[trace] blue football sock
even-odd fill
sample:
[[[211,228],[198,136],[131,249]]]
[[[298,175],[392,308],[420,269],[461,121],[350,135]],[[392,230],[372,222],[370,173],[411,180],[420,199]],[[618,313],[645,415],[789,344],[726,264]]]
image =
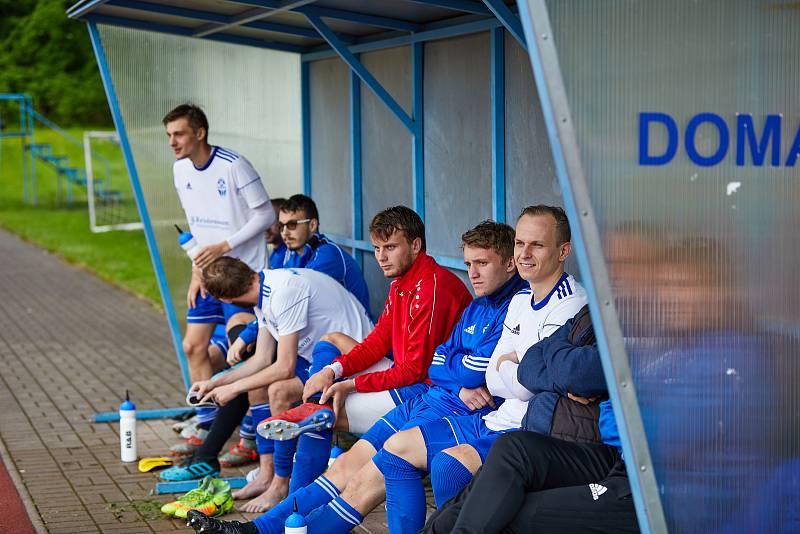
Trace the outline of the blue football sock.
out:
[[[216,407],[200,407],[196,408],[196,412],[198,420],[198,427],[206,430],[210,429],[211,426],[217,414],[218,408]]]
[[[441,452],[435,456],[431,462],[431,482],[437,508],[439,508],[446,502],[460,493],[461,490],[468,485],[473,476],[471,472],[456,459],[447,453]]]
[[[305,487],[290,493],[288,497],[272,508],[266,513],[253,521],[261,534],[282,534],[284,530],[284,521],[293,511],[293,504],[296,499],[299,514],[305,515],[328,503],[339,495],[339,489],[322,475],[317,480]]]
[[[255,440],[255,428],[252,415],[245,415],[240,425],[240,437],[245,439]]]
[[[318,509],[306,517],[308,532],[315,534],[346,534],[363,522],[363,516],[339,496],[326,506]]]
[[[250,410],[254,424],[257,425],[263,420],[268,418],[271,416],[270,405],[267,403],[251,406]],[[274,441],[266,439],[259,435],[256,435],[256,446],[258,454],[270,454],[274,452]]]
[[[335,345],[326,341],[319,341],[314,347],[312,353],[312,364],[309,373],[309,377],[319,371],[327,365],[331,364],[335,358],[341,355],[341,353]]]
[[[422,482],[423,472],[404,459],[383,449],[373,457],[373,461],[383,474],[385,478],[387,519],[389,530],[392,534],[414,534],[424,527],[426,514],[426,502],[424,488]]]
[[[276,476],[287,478],[292,475],[292,468],[294,460],[294,456],[297,446],[297,439],[292,439],[282,441],[274,440],[274,472]]]
[[[292,471],[289,492],[293,492],[308,485],[325,472],[331,452],[331,442],[333,435],[333,429],[327,429],[308,433],[298,437],[297,452]]]

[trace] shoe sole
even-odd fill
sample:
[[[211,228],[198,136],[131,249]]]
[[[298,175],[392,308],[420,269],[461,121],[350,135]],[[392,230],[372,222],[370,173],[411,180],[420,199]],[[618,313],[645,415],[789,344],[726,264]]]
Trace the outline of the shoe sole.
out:
[[[294,439],[307,432],[332,428],[335,420],[332,410],[325,410],[321,410],[300,423],[295,423],[282,420],[273,420],[260,423],[257,427],[257,433],[266,439],[270,439],[278,441],[284,441]]]

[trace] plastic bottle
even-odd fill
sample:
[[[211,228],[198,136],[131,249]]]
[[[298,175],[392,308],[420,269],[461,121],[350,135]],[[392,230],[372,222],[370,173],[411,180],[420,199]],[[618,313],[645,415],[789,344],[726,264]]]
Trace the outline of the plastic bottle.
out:
[[[196,240],[190,232],[184,232],[176,224],[175,226],[179,233],[178,242],[192,261],[195,258],[202,248],[202,247]]]
[[[298,513],[296,499],[293,500],[293,513],[285,520],[284,534],[307,534],[308,531],[306,522],[304,516]]]
[[[121,458],[121,462],[133,462],[137,461],[136,425],[136,406],[130,401],[127,389],[125,400],[121,405],[119,410],[120,422],[120,436]]]

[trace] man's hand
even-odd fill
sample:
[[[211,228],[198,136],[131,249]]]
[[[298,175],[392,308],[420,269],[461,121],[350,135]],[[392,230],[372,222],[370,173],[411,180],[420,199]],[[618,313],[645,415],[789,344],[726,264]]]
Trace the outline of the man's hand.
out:
[[[246,351],[247,348],[246,343],[243,339],[237,338],[228,350],[227,355],[227,363],[232,366],[242,361],[242,353]]]
[[[235,382],[234,383],[222,386],[216,387],[211,394],[211,396],[218,405],[223,406],[233,400],[241,394]]]
[[[210,380],[196,382],[191,386],[190,390],[197,399],[202,400],[215,388],[215,384]]]
[[[303,402],[307,402],[309,397],[317,393],[326,391],[333,384],[335,377],[334,371],[328,368],[324,368],[309,378],[304,387],[303,394]]]
[[[596,401],[600,398],[596,397],[587,398],[574,395],[568,392],[567,395],[568,398],[583,405],[587,405]]]
[[[322,396],[320,400],[320,404],[324,404],[327,403],[329,399],[333,398],[335,406],[342,406],[347,395],[356,391],[355,386],[355,382],[351,379],[332,384],[322,392]]]
[[[518,356],[516,352],[510,352],[512,353],[505,354],[499,357],[497,361],[496,368],[499,371],[501,364],[506,361],[510,361],[519,364],[519,360]]]
[[[497,408],[493,398],[486,387],[487,386],[480,386],[477,388],[472,389],[462,387],[459,393],[459,397],[467,407],[474,411],[489,405],[493,408]]]
[[[231,248],[227,241],[223,241],[216,244],[203,247],[194,259],[194,263],[201,269],[205,268],[212,262],[227,252],[231,250]]]
[[[193,265],[190,283],[187,295],[187,304],[190,309],[194,308],[196,306],[197,294],[199,291],[203,299],[206,297],[207,293],[202,281],[202,271],[195,265]]]

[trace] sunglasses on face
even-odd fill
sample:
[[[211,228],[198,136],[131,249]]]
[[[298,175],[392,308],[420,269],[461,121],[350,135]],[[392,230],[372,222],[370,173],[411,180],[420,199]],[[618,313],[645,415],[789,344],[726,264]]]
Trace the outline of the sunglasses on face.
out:
[[[291,220],[284,223],[278,223],[278,229],[282,232],[284,228],[291,230],[295,230],[298,224],[304,224],[308,223],[313,219],[307,218],[306,219],[296,220]]]

